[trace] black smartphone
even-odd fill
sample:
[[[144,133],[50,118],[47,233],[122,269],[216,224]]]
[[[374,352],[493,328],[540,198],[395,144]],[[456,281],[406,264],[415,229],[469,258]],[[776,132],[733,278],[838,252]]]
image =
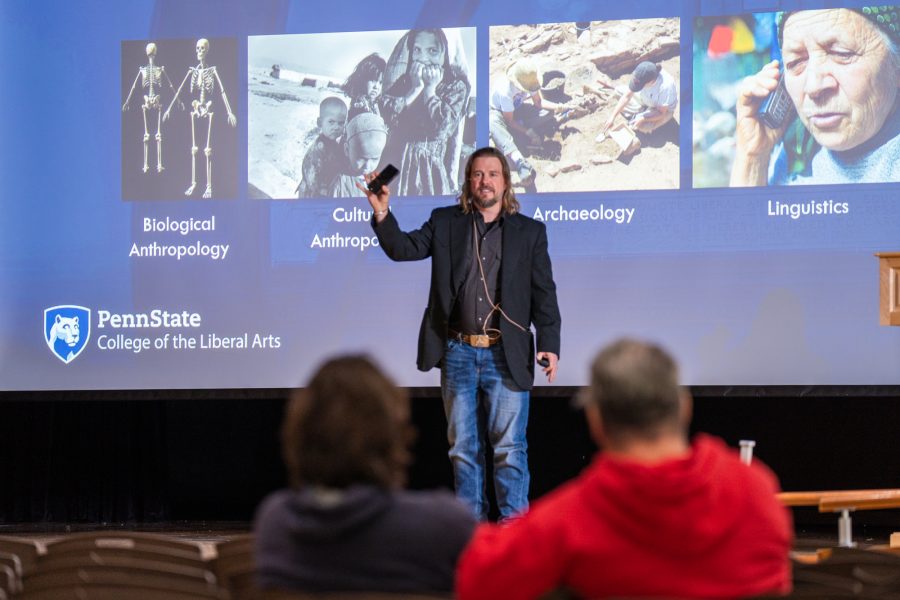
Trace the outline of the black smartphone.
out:
[[[400,171],[391,164],[387,164],[381,171],[377,177],[367,184],[368,190],[375,194],[380,193],[383,185],[387,185]]]
[[[792,101],[785,88],[785,82],[784,73],[782,72],[776,89],[768,95],[758,110],[758,115],[761,121],[768,127],[774,129],[778,129],[788,120],[794,117],[794,106]]]

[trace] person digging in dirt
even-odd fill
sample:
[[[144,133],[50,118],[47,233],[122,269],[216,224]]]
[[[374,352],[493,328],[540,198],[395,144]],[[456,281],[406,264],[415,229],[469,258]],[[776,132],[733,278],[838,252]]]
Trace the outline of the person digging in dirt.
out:
[[[495,146],[506,155],[518,176],[520,184],[529,192],[537,191],[534,185],[536,172],[520,151],[520,145],[524,144],[533,149],[540,148],[546,138],[554,134],[558,126],[554,113],[561,113],[570,109],[569,105],[551,102],[542,97],[541,88],[542,75],[532,59],[523,57],[507,69],[506,76],[491,84],[490,113],[490,134]]]
[[[607,132],[612,126],[617,115],[621,114],[629,120],[629,126],[635,131],[649,133],[655,130],[673,118],[678,101],[677,83],[671,75],[661,69],[660,65],[645,61],[638,64],[627,87],[623,86],[616,88],[621,96],[616,106],[604,125],[603,132]]]

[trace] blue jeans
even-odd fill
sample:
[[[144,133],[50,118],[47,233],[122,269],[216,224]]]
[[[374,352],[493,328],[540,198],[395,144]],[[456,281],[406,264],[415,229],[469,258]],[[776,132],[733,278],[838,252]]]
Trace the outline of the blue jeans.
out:
[[[447,344],[441,372],[441,389],[448,426],[449,455],[453,468],[457,496],[472,509],[476,517],[486,520],[488,513],[485,480],[485,442],[489,442],[493,449],[493,463],[495,492],[501,519],[509,518],[527,510],[529,482],[526,433],[529,408],[529,392],[518,388],[512,379],[500,344],[485,348],[475,348],[457,340],[449,340]]]

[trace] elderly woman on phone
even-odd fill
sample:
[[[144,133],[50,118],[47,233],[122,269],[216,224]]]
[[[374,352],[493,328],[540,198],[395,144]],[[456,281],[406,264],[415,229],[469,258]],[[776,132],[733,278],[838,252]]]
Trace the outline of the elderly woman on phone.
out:
[[[731,175],[731,186],[757,186],[769,184],[818,184],[884,182],[900,180],[900,48],[899,6],[827,9],[780,13],[777,18],[783,65],[774,60],[743,81],[737,101],[736,154]],[[777,90],[783,77],[784,89],[802,124],[815,140],[817,149],[803,172],[790,174],[784,166],[783,138],[791,120],[766,124],[759,111],[766,99]]]

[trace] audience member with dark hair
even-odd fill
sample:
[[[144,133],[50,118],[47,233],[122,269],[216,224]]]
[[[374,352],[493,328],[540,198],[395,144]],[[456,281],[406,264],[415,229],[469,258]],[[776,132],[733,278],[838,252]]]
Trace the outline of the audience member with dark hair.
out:
[[[408,398],[366,358],[349,356],[330,360],[319,369],[306,388],[296,390],[288,404],[282,430],[283,454],[293,488],[275,492],[262,502],[255,519],[258,579],[262,589],[310,591],[450,592],[457,559],[476,525],[471,513],[448,492],[414,492],[401,490],[409,458],[408,445],[412,437]]]
[[[561,586],[588,598],[625,597],[734,598],[789,591],[790,585],[789,551],[792,539],[790,513],[775,499],[778,486],[775,476],[757,461],[749,466],[719,440],[703,434],[688,441],[691,400],[687,392],[679,387],[676,363],[657,345],[622,339],[600,352],[592,366],[591,386],[581,395],[591,435],[603,450],[581,476],[535,503],[529,514],[505,527],[482,524],[461,559],[456,581],[459,600],[533,598]]]

